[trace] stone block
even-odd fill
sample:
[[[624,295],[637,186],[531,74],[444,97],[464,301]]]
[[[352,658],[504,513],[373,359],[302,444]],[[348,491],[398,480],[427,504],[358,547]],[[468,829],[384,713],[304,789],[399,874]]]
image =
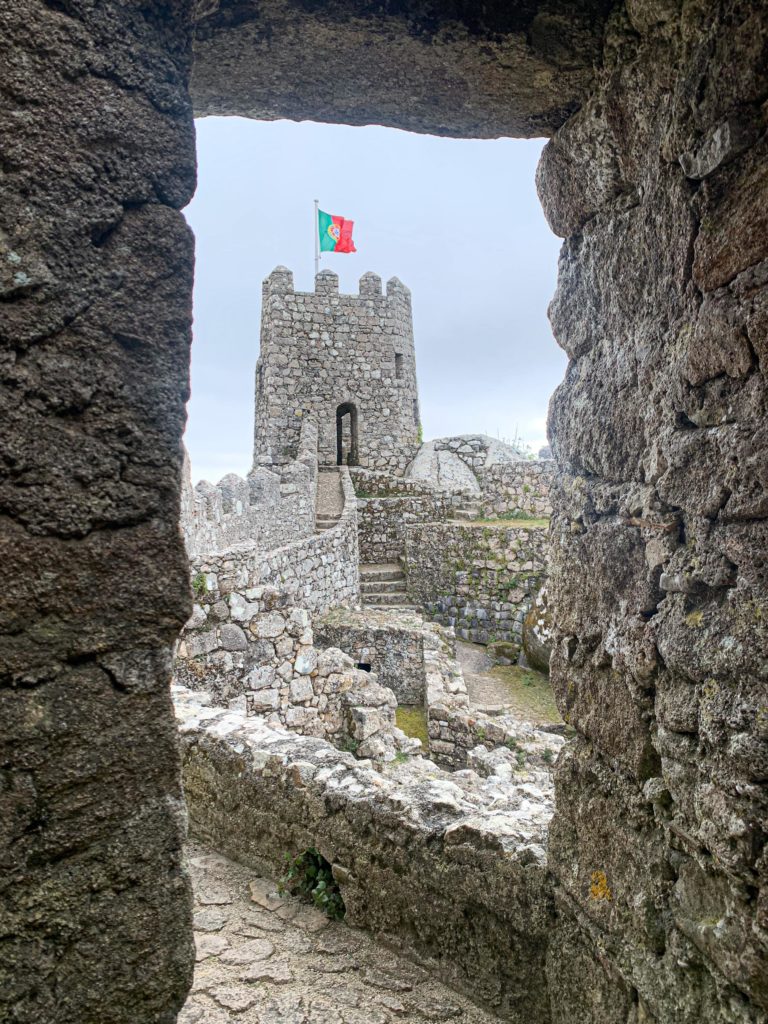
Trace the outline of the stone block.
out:
[[[244,684],[248,690],[260,690],[272,688],[275,681],[275,670],[272,666],[266,665],[260,665],[251,670],[244,678]]]
[[[228,623],[221,626],[219,630],[219,644],[224,650],[231,651],[243,651],[247,650],[248,644],[247,637],[241,628],[237,625],[233,623]]]
[[[289,688],[290,701],[300,703],[308,701],[312,699],[314,695],[313,687],[310,678],[301,677],[292,681]]]
[[[318,651],[313,647],[300,647],[297,652],[294,664],[294,671],[301,675],[308,675],[316,671],[318,664]]]
[[[257,714],[269,711],[277,710],[280,706],[279,690],[275,689],[260,689],[248,694],[251,710]]]

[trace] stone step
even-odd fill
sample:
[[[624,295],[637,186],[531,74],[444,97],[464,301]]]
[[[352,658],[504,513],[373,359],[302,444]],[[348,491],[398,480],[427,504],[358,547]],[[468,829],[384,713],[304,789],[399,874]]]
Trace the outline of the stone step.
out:
[[[374,592],[367,592],[362,595],[365,604],[375,606],[389,606],[402,604],[404,598],[408,598],[404,590],[390,593]]]
[[[405,593],[406,586],[404,577],[398,580],[369,580],[361,577],[361,589],[364,594],[381,592],[382,593]]]
[[[332,526],[338,523],[340,519],[340,516],[332,517],[334,516],[316,516],[316,525],[319,526],[326,526],[324,527]]]
[[[362,581],[388,581],[401,580],[405,579],[403,571],[399,565],[395,564],[389,565],[360,565],[360,576]]]

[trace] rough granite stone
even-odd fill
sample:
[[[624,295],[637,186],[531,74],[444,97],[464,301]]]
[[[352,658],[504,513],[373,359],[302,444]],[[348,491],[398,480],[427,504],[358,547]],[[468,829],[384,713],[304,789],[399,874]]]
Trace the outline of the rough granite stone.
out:
[[[0,1018],[18,1024],[172,1024],[190,982],[193,960],[190,889],[180,860],[184,814],[169,690],[171,645],[191,611],[186,560],[178,528],[182,433],[187,399],[194,241],[181,213],[195,185],[194,128],[186,86],[190,61],[188,3],[62,3],[19,0],[0,9],[0,404],[2,411],[0,474],[0,551],[4,580],[0,609],[0,935]]]
[[[768,94],[767,31],[762,5],[728,0],[704,6],[633,0],[609,20],[603,67],[589,103],[546,146],[538,173],[539,192],[552,228],[565,236],[557,291],[549,311],[556,336],[571,362],[550,408],[550,438],[558,462],[548,588],[555,629],[551,674],[560,710],[579,735],[556,768],[557,808],[550,835],[550,865],[557,883],[558,922],[548,954],[554,1022],[644,1020],[680,1024],[757,1024],[768,1013],[768,931],[764,912],[767,742],[764,711],[768,661],[766,543],[765,351],[768,242],[764,99]]]

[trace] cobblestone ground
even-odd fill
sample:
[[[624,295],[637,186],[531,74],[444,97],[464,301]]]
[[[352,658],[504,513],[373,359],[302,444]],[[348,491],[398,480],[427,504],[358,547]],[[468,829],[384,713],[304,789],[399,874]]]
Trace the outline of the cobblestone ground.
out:
[[[494,661],[488,656],[485,646],[457,641],[456,646],[458,660],[461,666],[472,708],[476,710],[488,707],[505,707],[510,704],[508,685],[505,681],[489,674]]]
[[[393,1024],[398,1021],[419,1024],[498,1024],[498,1020],[431,977],[426,969],[402,958],[364,933],[339,922],[330,922],[324,915],[293,898],[278,896],[274,883],[198,845],[190,844],[187,855],[195,893],[195,929],[197,961],[192,991],[179,1017],[179,1024]]]

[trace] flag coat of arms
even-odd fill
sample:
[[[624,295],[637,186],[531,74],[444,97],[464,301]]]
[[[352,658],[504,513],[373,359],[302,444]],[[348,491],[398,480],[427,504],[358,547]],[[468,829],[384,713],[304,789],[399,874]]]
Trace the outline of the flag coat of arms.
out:
[[[318,209],[318,230],[320,251],[330,251],[344,253],[353,253],[357,251],[352,238],[354,222],[341,216],[335,216]]]

